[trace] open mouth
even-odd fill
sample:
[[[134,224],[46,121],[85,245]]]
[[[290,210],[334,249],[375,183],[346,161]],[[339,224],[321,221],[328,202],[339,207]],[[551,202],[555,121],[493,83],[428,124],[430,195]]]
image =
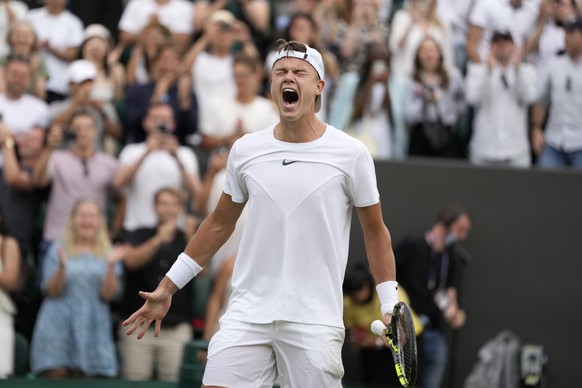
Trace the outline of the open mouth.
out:
[[[299,96],[297,92],[297,91],[294,90],[289,88],[285,88],[282,92],[282,97],[283,101],[286,105],[290,105],[294,104],[299,100]]]

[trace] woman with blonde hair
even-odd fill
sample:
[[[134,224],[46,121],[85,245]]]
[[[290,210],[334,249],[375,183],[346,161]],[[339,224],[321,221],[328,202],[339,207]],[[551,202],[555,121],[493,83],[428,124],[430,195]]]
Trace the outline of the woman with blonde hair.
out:
[[[392,23],[389,47],[392,54],[392,72],[394,76],[410,76],[412,72],[414,63],[414,58],[421,42],[422,42],[427,35],[434,39],[442,49],[445,66],[449,67],[453,66],[454,61],[452,37],[449,26],[437,15],[437,0],[407,0],[404,7],[395,13]]]
[[[98,204],[93,200],[84,199],[77,202],[74,206],[62,241],[53,243],[44,261],[40,287],[46,296],[41,306],[33,334],[31,349],[31,367],[33,372],[48,378],[59,378],[75,376],[115,376],[118,372],[117,358],[113,338],[109,302],[117,296],[122,269],[120,261],[125,253],[122,247],[112,248],[107,232],[104,217]]]

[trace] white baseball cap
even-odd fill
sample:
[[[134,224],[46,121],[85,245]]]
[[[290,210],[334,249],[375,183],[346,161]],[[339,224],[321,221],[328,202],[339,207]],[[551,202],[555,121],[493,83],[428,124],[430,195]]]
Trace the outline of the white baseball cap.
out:
[[[320,80],[324,80],[325,74],[322,56],[317,50],[305,44],[303,44],[307,50],[305,52],[288,49],[287,50],[283,49],[278,51],[274,63],[273,61],[273,66],[278,60],[289,57],[301,59],[307,61],[316,71],[320,79]],[[316,97],[315,108],[315,112],[319,111],[321,107],[321,95]]]
[[[87,60],[76,60],[69,65],[68,70],[68,76],[69,82],[76,83],[81,83],[89,80],[93,80],[97,77],[98,73],[96,66],[91,62]]]

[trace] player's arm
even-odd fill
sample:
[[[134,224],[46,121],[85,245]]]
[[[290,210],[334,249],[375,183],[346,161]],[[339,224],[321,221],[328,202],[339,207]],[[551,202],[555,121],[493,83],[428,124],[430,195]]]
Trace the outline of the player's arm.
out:
[[[146,301],[142,307],[123,322],[123,326],[132,325],[126,334],[130,335],[141,326],[140,332],[136,338],[140,339],[144,336],[151,323],[155,321],[155,328],[154,335],[158,337],[161,326],[161,321],[165,316],[170,307],[173,294],[186,285],[207,264],[210,259],[227,240],[234,230],[237,221],[246,203],[237,203],[232,200],[231,196],[223,193],[214,211],[206,218],[188,244],[185,250],[178,258],[168,273],[160,282],[157,288],[152,293],[140,291],[140,296]]]
[[[380,203],[371,206],[356,208],[357,213],[363,232],[365,247],[371,272],[377,285],[377,289],[382,307],[382,313],[385,324],[389,324],[393,307],[398,302],[395,263],[390,234],[383,220]]]

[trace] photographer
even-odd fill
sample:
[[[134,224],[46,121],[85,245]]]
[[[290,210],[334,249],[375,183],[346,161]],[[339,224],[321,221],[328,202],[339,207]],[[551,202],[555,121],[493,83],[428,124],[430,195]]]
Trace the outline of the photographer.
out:
[[[52,125],[47,135],[46,145],[34,168],[33,177],[33,185],[44,187],[51,183],[51,187],[45,216],[43,240],[39,260],[43,260],[43,254],[53,241],[61,239],[74,204],[78,201],[84,199],[94,199],[101,209],[108,209],[109,201],[114,197],[112,189],[113,180],[117,167],[117,161],[111,156],[95,148],[95,142],[98,132],[96,123],[92,114],[85,110],[79,110],[72,115],[65,128],[56,123]],[[109,233],[115,235],[117,227],[114,222]],[[58,149],[66,138],[71,140],[64,143],[64,149]]]
[[[447,327],[458,329],[465,325],[465,311],[459,307],[457,293],[460,282],[460,272],[463,259],[457,244],[467,239],[472,223],[471,215],[461,205],[453,204],[446,207],[438,216],[434,225],[422,235],[413,235],[405,237],[394,249],[399,283],[408,292],[411,306],[424,326],[424,330],[419,339],[419,346],[422,350],[420,360],[418,388],[440,388],[444,377],[449,351],[444,332]]]
[[[115,179],[115,187],[127,191],[127,204],[125,217],[123,225],[125,231],[131,231],[144,227],[154,227],[157,222],[157,217],[152,206],[156,192],[164,187],[182,188],[186,190],[190,200],[195,199],[201,187],[198,171],[198,163],[194,152],[188,147],[180,146],[176,134],[176,123],[172,106],[165,104],[159,103],[150,105],[142,124],[146,134],[145,142],[125,145],[119,157],[120,167]]]

